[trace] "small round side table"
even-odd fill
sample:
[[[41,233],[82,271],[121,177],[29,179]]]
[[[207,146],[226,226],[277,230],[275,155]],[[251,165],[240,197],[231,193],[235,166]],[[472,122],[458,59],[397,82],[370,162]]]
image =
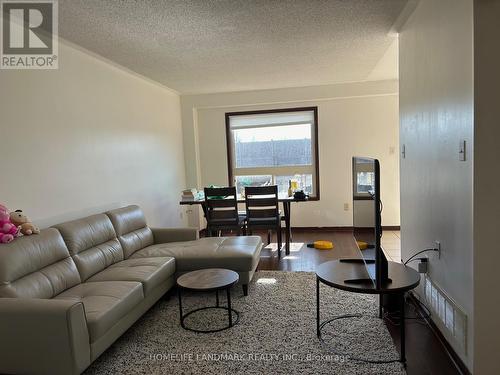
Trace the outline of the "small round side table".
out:
[[[210,268],[212,269],[205,269],[189,272],[182,275],[177,279],[180,319],[181,328],[199,333],[213,333],[228,329],[238,323],[239,319],[239,312],[235,310],[231,307],[231,287],[239,281],[239,274],[229,269]],[[185,326],[184,320],[193,313],[208,309],[219,309],[227,311],[228,315],[228,325],[222,328],[215,329],[199,330]],[[216,305],[203,307],[192,310],[184,314],[182,304],[182,290],[197,292],[216,292]],[[226,290],[227,298],[227,306],[221,306],[219,302],[219,291]],[[233,321],[233,312],[236,316],[236,320]]]

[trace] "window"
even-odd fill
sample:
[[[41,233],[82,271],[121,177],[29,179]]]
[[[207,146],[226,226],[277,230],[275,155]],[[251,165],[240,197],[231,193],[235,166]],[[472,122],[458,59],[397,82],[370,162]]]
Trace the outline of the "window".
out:
[[[278,185],[278,191],[280,195],[286,195],[291,181],[307,193],[314,199],[319,199],[318,153],[317,138],[317,107],[231,113],[226,113],[226,122],[229,184],[237,188],[238,193],[242,193],[245,186],[255,186]]]

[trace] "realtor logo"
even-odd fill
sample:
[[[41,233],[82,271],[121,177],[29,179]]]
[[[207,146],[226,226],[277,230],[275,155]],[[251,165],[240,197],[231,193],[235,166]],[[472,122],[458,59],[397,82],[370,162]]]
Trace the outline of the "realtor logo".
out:
[[[0,58],[0,69],[58,69],[58,42],[57,38],[58,16],[57,0],[42,1],[16,0],[0,0],[2,16],[0,30],[1,35]]]

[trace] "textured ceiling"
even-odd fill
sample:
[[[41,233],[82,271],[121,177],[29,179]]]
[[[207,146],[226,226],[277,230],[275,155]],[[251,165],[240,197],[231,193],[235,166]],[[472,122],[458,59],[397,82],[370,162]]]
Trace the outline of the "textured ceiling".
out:
[[[182,1],[166,0],[59,0],[59,33],[61,37],[182,93],[202,93],[330,84],[341,82],[396,78],[397,74],[396,54],[391,46],[395,37],[389,31],[406,4],[406,0],[189,0]]]

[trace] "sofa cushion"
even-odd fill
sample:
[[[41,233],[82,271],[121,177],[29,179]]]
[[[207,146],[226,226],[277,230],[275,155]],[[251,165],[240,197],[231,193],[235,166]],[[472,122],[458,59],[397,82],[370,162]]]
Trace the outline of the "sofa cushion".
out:
[[[154,258],[143,258],[129,259],[116,263],[91,277],[87,282],[100,281],[134,281],[141,282],[143,286],[146,297],[151,291],[162,283],[166,282],[168,278],[175,274],[175,259],[171,257],[156,257]]]
[[[53,226],[59,230],[80,273],[83,282],[93,275],[111,265],[124,259],[123,251],[117,238],[112,223],[106,214],[98,214]]]
[[[194,241],[176,242],[153,245],[145,248],[136,252],[132,255],[132,259],[143,257],[161,257],[170,256],[175,258],[176,262],[176,271],[182,272],[206,268],[225,268],[240,272],[254,270],[258,262],[262,245],[261,237],[257,236],[239,236],[237,237],[212,237],[204,238]]]
[[[154,243],[153,233],[146,223],[145,217],[141,209],[135,205],[129,206],[113,210],[106,213],[110,218],[123,249],[125,258],[129,257],[136,251],[151,245]]]
[[[144,297],[141,283],[128,281],[108,281],[104,282],[87,282],[71,288],[56,296],[55,299],[59,299],[77,301],[83,303],[91,342],[95,341],[105,333],[138,304],[142,301]]]
[[[0,297],[37,298],[51,298],[67,289],[79,284],[81,280],[77,269],[59,232],[52,228],[43,230],[37,235],[19,237],[9,244],[0,244]]]

